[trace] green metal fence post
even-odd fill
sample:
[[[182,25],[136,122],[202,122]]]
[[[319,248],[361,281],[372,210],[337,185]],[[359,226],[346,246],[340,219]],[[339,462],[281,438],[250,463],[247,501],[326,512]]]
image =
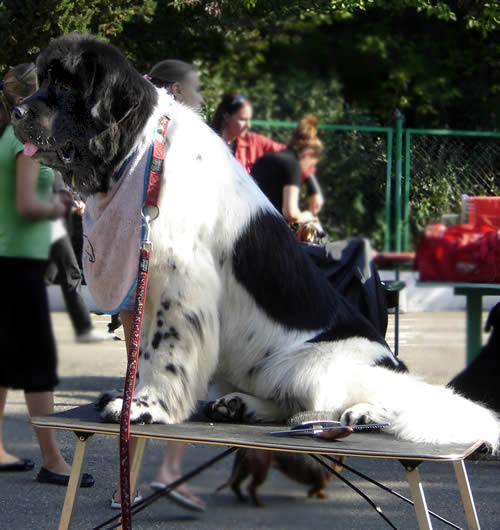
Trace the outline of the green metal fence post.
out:
[[[405,164],[404,183],[403,212],[403,224],[402,228],[403,234],[403,250],[406,251],[409,249],[409,227],[410,205],[410,168],[411,136],[411,132],[407,129],[405,132],[405,151],[404,160]]]
[[[392,163],[393,141],[393,130],[390,128],[387,132],[387,157],[386,180],[386,190],[385,213],[385,222],[384,245],[384,251],[389,252],[391,249],[391,222],[392,200]]]
[[[396,159],[395,168],[395,245],[394,249],[397,253],[401,251],[401,227],[402,223],[401,206],[402,184],[402,144],[403,122],[404,117],[400,110],[396,108],[394,115],[396,119],[396,150],[395,157]]]

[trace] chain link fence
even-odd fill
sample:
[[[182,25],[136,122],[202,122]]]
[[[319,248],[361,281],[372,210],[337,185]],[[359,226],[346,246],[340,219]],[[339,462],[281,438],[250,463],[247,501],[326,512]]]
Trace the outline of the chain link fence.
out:
[[[337,125],[320,125],[318,133],[324,145],[324,154],[317,168],[317,176],[325,196],[325,205],[320,213],[320,219],[330,239],[341,239],[358,236],[369,238],[377,250],[414,250],[421,234],[428,224],[441,221],[445,214],[461,214],[462,195],[479,196],[500,196],[500,133],[440,130],[401,129],[401,142],[396,142],[397,128],[388,127]],[[296,122],[256,121],[252,122],[254,131],[286,144]]]
[[[403,248],[414,248],[422,232],[428,224],[440,222],[447,213],[452,222],[461,220],[463,196],[500,196],[500,133],[479,133],[463,131],[431,131],[408,129],[405,134],[405,188],[404,237]]]

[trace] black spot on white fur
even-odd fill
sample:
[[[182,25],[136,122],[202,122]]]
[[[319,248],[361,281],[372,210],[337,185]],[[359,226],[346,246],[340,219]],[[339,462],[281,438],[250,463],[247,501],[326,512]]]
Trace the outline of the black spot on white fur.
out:
[[[394,362],[393,358],[388,357],[384,357],[384,358],[379,359],[374,363],[375,365],[400,372],[408,372],[407,368],[405,364],[401,362]]]
[[[162,307],[167,311],[168,311],[171,305],[171,304],[170,300],[166,299],[163,299],[161,303]],[[158,316],[160,316],[159,314]]]
[[[131,419],[131,423],[134,424],[152,424],[153,422],[153,418],[150,412],[145,412],[135,419]]]
[[[161,332],[159,331],[157,331],[154,335],[152,342],[152,348],[156,350],[159,346],[162,340],[163,336]]]
[[[203,331],[202,318],[201,318],[195,313],[188,313],[184,315],[184,316],[188,324],[195,332],[198,336],[201,342],[202,340],[203,342]]]
[[[174,375],[177,375],[178,371],[177,372],[177,368],[174,364],[170,363],[166,366],[166,370]]]
[[[173,338],[177,340],[181,339],[179,333],[175,327],[171,326],[168,332],[164,334],[164,338],[172,337]]]

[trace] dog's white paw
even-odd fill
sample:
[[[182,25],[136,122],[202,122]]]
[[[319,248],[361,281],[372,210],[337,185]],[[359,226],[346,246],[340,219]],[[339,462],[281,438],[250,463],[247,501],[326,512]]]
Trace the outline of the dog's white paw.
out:
[[[161,400],[149,400],[148,398],[138,396],[133,398],[130,409],[130,424],[136,424],[141,423],[145,424],[160,423],[172,423],[172,422],[166,411],[166,407],[162,404]],[[101,411],[100,415],[103,420],[108,423],[119,423],[123,402],[123,396],[121,392],[108,392],[101,395],[101,396],[96,404],[96,408]]]
[[[340,421],[342,425],[359,425],[375,423],[390,423],[390,415],[387,409],[368,403],[359,403],[345,410],[341,416]]]
[[[253,412],[249,410],[242,395],[236,394],[229,394],[214,401],[208,402],[205,406],[204,413],[211,419],[215,421],[236,422],[253,422]]]
[[[215,421],[254,423],[276,421],[283,420],[283,412],[280,407],[273,402],[238,392],[228,394],[212,402],[208,402],[205,406],[204,412],[206,416]]]

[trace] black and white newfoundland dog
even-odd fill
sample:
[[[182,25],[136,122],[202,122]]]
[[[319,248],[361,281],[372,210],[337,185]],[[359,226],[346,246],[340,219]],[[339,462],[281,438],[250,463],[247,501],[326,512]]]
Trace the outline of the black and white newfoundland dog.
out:
[[[178,423],[189,417],[199,401],[206,398],[208,385],[216,375],[231,384],[234,391],[208,405],[212,417],[236,421],[280,421],[305,410],[329,411],[346,425],[366,422],[389,423],[387,430],[403,440],[441,444],[483,441],[493,450],[498,448],[500,429],[496,415],[484,407],[462,397],[449,388],[429,384],[407,373],[375,328],[332,287],[304,253],[280,215],[198,114],[176,102],[137,73],[117,49],[88,35],[68,35],[55,40],[38,56],[39,90],[13,111],[13,121],[17,136],[26,144],[25,152],[41,162],[61,171],[74,188],[91,197],[111,193],[120,183],[121,169],[132,153],[143,150],[160,115],[168,115],[169,123],[158,218],[152,223],[152,253],[137,380],[131,414],[131,422]],[[123,402],[118,394],[109,400],[101,412],[103,420],[117,423]],[[133,212],[140,223],[140,211]]]

